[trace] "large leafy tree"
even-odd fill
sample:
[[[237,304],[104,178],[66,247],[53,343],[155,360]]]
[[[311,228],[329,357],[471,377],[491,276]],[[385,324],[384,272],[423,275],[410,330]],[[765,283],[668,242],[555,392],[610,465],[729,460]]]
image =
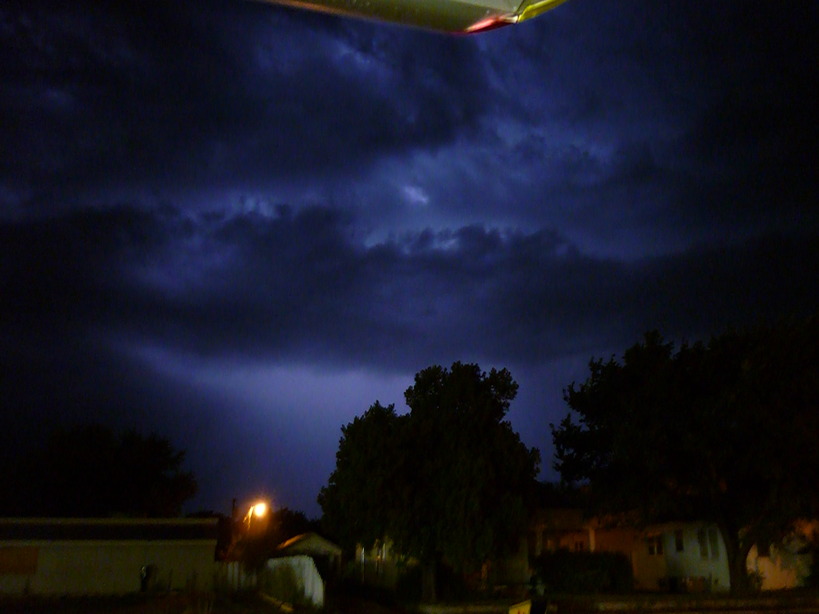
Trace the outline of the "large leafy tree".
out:
[[[739,593],[747,588],[745,560],[752,545],[782,539],[797,518],[817,514],[819,459],[819,320],[815,319],[727,332],[706,342],[682,346],[677,350],[654,332],[625,352],[622,360],[592,360],[588,379],[580,385],[573,383],[564,393],[571,412],[552,432],[555,449],[555,466],[566,483],[587,483],[599,512],[628,512],[640,522],[688,518],[714,521],[719,527],[727,548],[732,589]]]
[[[369,547],[387,535],[396,488],[395,480],[403,454],[399,437],[399,424],[405,420],[396,415],[393,405],[384,407],[377,401],[362,415],[343,427],[336,458],[336,467],[330,477],[328,485],[321,489],[318,500],[323,512],[322,522],[326,529],[345,549],[352,550],[358,543]]]
[[[192,473],[183,470],[184,452],[176,450],[169,440],[154,434],[144,435],[132,430],[118,433],[102,425],[82,425],[69,428],[60,428],[51,433],[44,446],[19,463],[13,495],[4,505],[14,514],[65,517],[104,517],[114,515],[161,517],[178,516],[185,501],[195,494],[197,485]]]
[[[440,562],[465,571],[514,547],[525,523],[525,499],[539,469],[539,451],[527,448],[504,418],[519,388],[507,369],[482,372],[478,365],[455,362],[450,369],[435,365],[420,372],[404,394],[410,413],[398,416],[391,405],[385,408],[376,402],[364,415],[342,428],[336,468],[319,497],[325,519],[344,542],[370,545],[380,539],[390,539],[397,551],[420,560],[425,567],[424,598],[435,599],[434,570]]]

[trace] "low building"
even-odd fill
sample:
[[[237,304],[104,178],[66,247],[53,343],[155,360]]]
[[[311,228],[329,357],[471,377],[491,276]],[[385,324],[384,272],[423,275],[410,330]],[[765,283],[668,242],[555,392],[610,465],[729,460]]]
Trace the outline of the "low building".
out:
[[[636,529],[626,526],[614,526],[597,518],[587,518],[581,508],[542,508],[533,515],[529,526],[527,543],[529,557],[536,557],[543,553],[563,549],[576,552],[617,552],[629,554],[634,549],[639,533]]]
[[[318,569],[325,577],[339,574],[341,570],[341,563],[342,551],[341,547],[334,543],[313,532],[308,532],[288,539],[277,547],[276,556],[286,556],[307,555],[314,560]]]
[[[727,554],[723,540],[716,525],[709,523],[687,522],[678,522],[650,526],[641,533],[641,537],[631,555],[636,589],[678,592],[721,592],[730,590],[730,580]]]
[[[779,543],[764,543],[753,546],[747,558],[748,570],[756,580],[762,590],[776,590],[804,586],[814,567],[814,558],[815,545],[819,540],[819,521],[800,520],[795,523],[791,534]]]
[[[31,594],[44,595],[112,595],[154,590],[212,590],[216,571],[217,519],[109,519],[13,518],[0,520],[0,594],[13,595]]]
[[[540,509],[534,516],[530,525],[527,551],[530,557],[538,557],[541,553],[562,549],[578,552],[616,552],[627,556],[631,562],[635,589],[647,591],[692,592],[725,592],[730,590],[729,562],[724,541],[718,527],[712,522],[668,522],[639,529],[622,524],[618,526],[593,518],[587,518],[579,508]],[[780,543],[754,546],[747,557],[747,569],[758,582],[762,591],[802,587],[810,573],[813,558],[808,546],[819,533],[819,522],[802,521],[795,524],[793,533]]]

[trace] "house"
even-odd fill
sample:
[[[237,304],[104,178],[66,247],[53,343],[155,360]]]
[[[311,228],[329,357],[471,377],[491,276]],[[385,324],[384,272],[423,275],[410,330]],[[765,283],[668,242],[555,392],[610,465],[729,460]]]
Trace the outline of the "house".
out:
[[[479,586],[501,587],[513,594],[528,591],[533,573],[531,563],[533,558],[547,552],[563,549],[574,551],[623,552],[630,555],[640,537],[636,529],[604,526],[598,519],[586,519],[581,508],[555,508],[541,508],[531,518],[528,530],[519,543],[517,550],[502,558],[488,562],[482,567],[479,578],[474,578]],[[367,549],[358,546],[356,550],[356,562],[365,583],[394,588],[401,572],[416,562],[395,552],[390,541],[376,543],[374,547]]]
[[[288,539],[277,547],[274,556],[267,561],[259,576],[258,586],[264,594],[278,602],[321,609],[324,605],[325,587],[327,582],[338,575],[340,571],[342,549],[337,545],[315,533],[309,532]]]
[[[580,508],[543,508],[534,515],[530,524],[526,550],[531,558],[560,549],[579,552],[618,552],[627,556],[631,562],[635,589],[650,591],[693,592],[724,592],[730,590],[729,561],[722,536],[716,524],[705,522],[673,522],[651,525],[641,529],[586,517]],[[793,533],[781,543],[752,548],[747,559],[747,570],[759,580],[761,590],[772,590],[802,586],[810,573],[812,557],[807,546],[819,533],[819,522],[796,522]]]
[[[761,590],[775,590],[803,586],[810,575],[813,562],[813,555],[809,547],[811,543],[817,543],[819,536],[819,520],[810,521],[802,520],[795,523],[793,532],[778,544],[760,544],[753,546],[748,556],[747,563],[748,571],[759,581]]]
[[[634,548],[640,533],[632,527],[614,526],[597,518],[586,518],[583,510],[579,508],[542,508],[535,513],[530,522],[528,534],[528,553],[530,557],[536,557],[543,553],[563,549],[578,552],[619,552],[629,554]]]
[[[678,522],[651,526],[643,532],[641,545],[632,552],[632,561],[636,587],[648,590],[664,590],[694,592],[705,591],[722,592],[730,590],[729,562],[723,538],[717,526],[711,523],[693,522]],[[761,590],[777,590],[804,586],[810,573],[813,560],[809,545],[819,530],[819,521],[799,521],[794,524],[793,532],[780,543],[759,544],[752,547],[746,560],[746,568]]]
[[[13,595],[31,594],[46,595],[110,595],[162,589],[212,590],[216,571],[217,519],[128,519],[0,518],[0,594]]]
[[[342,551],[341,547],[317,534],[312,532],[308,532],[291,538],[279,545],[276,550],[276,557],[285,556],[306,555],[312,557],[318,569],[324,576],[335,575],[340,572]]]
[[[678,592],[728,591],[730,587],[729,569],[726,548],[717,526],[711,523],[676,522],[649,526],[642,531],[631,553],[635,587],[640,590],[656,590]]]
[[[324,605],[325,591],[325,584],[320,574],[313,558],[307,555],[292,555],[269,559],[260,573],[258,587],[265,596],[272,599],[279,605],[280,609],[285,609],[284,604],[309,607],[321,609]]]
[[[545,507],[536,511],[530,520],[526,538],[522,540],[518,551],[503,559],[491,562],[482,579],[490,584],[511,587],[528,586],[532,573],[531,561],[543,553],[556,551],[621,553],[631,562],[635,590],[647,591],[690,592],[726,592],[730,590],[730,577],[727,551],[720,531],[714,523],[690,521],[670,522],[637,528],[624,521],[618,524],[609,519],[588,518],[580,507]],[[807,522],[796,522],[793,534],[781,543],[752,548],[747,560],[748,571],[758,580],[762,590],[802,587],[810,574],[813,558],[807,546],[819,536],[819,521]],[[380,543],[370,550],[357,549],[356,557],[365,581],[386,586],[395,586],[399,572],[406,562],[392,550],[389,543]]]

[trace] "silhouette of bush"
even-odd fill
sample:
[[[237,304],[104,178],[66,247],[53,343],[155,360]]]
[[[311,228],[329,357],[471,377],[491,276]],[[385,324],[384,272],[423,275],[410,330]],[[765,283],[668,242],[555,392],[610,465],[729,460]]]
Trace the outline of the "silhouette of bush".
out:
[[[632,591],[633,585],[633,576],[630,562],[625,555],[618,553],[572,552],[565,550],[558,550],[554,552],[545,553],[533,560],[534,577],[533,581],[543,586],[546,593],[558,593],[581,594],[609,592],[610,593],[620,593]]]

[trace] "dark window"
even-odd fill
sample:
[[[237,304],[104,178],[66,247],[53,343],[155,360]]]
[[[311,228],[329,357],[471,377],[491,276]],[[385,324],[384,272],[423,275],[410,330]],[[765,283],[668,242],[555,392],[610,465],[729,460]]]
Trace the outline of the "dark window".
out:
[[[662,535],[658,535],[647,538],[648,554],[651,555],[663,555],[663,548]]]
[[[575,551],[580,552],[585,550],[585,547],[584,542],[580,541],[576,541],[574,545],[574,547]]]
[[[700,551],[701,558],[708,558],[708,543],[705,529],[699,529],[697,533],[697,537]]]
[[[718,532],[716,528],[710,528],[708,531],[709,544],[711,553],[711,559],[719,559],[719,551]]]
[[[674,536],[675,540],[675,548],[676,552],[684,552],[684,541],[683,537],[684,535],[683,530],[675,530]]]

